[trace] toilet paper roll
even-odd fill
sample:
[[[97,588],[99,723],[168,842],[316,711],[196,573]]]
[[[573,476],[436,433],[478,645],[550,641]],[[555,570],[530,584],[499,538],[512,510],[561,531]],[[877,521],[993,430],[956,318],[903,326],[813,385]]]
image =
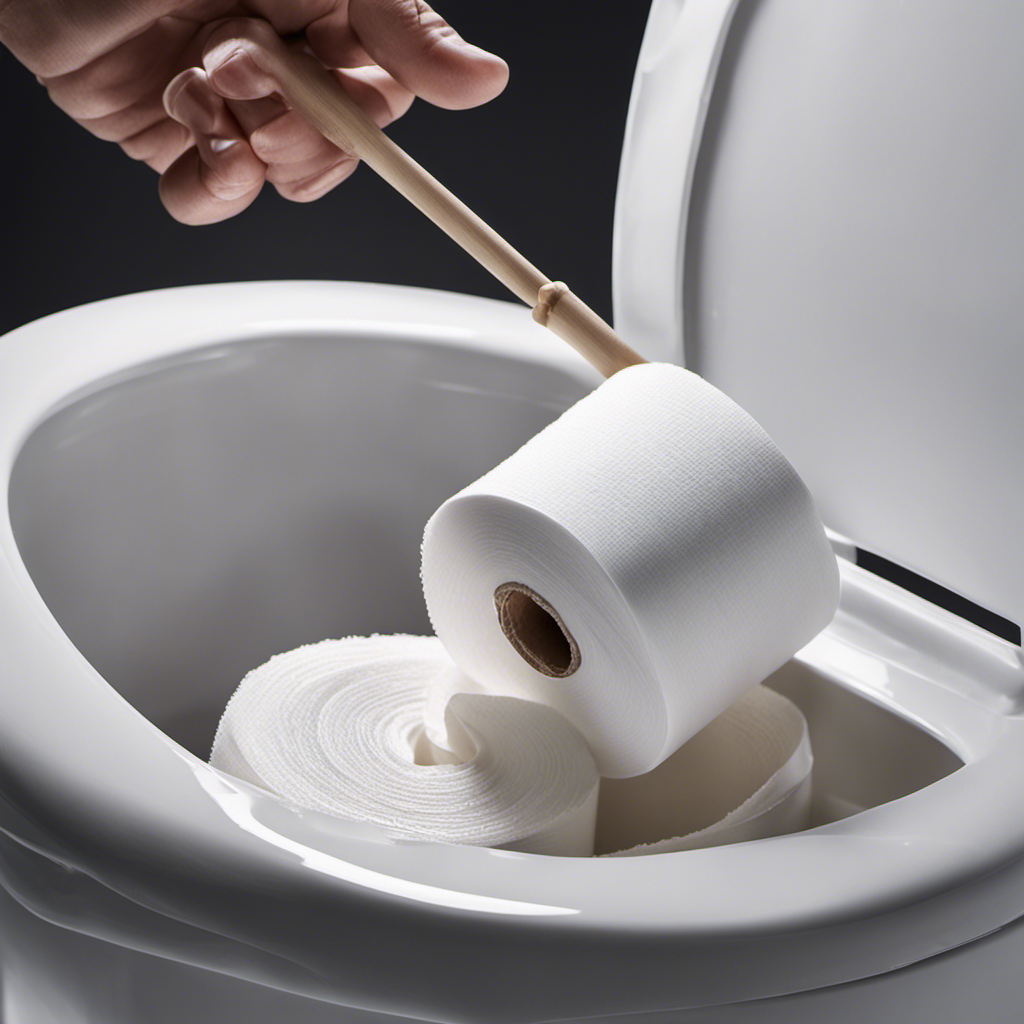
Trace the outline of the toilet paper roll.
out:
[[[599,780],[594,761],[581,735],[549,707],[510,697],[470,692],[475,684],[461,679],[436,637],[377,636],[326,641],[280,654],[247,675],[229,701],[217,731],[210,760],[213,766],[273,792],[300,806],[378,826],[395,838],[489,846],[547,854],[588,855],[592,853]],[[439,677],[445,686],[437,748],[422,734],[428,686]]]
[[[645,364],[619,371],[491,472],[444,503],[426,525],[422,555],[423,588],[433,626],[454,662],[493,692],[522,696],[556,708],[584,734],[603,776],[626,777],[650,771],[745,692],[767,677],[829,622],[838,602],[838,570],[813,500],[796,472],[754,420],[718,390],[679,366]]]
[[[741,698],[650,773],[626,779],[604,779],[601,783],[595,853],[616,856],[643,855],[718,846],[799,831],[810,826],[812,754],[806,720],[798,708],[784,697],[760,685]]]

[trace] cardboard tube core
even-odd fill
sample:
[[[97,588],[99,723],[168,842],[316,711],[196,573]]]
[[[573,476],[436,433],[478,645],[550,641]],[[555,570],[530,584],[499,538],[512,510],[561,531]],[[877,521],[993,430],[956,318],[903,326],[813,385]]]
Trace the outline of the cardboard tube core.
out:
[[[580,667],[581,659],[579,646],[556,610],[542,597],[526,585],[515,582],[505,582],[494,591],[494,601],[500,627],[512,646],[530,666],[545,675],[556,678],[564,678],[574,673]]]

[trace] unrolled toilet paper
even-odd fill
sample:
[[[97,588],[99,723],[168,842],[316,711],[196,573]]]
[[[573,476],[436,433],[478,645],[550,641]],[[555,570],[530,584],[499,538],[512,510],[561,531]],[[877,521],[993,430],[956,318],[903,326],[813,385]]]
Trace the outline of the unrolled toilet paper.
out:
[[[780,694],[759,685],[739,699],[651,772],[629,779],[602,779],[595,846],[597,854],[620,856],[661,853],[723,845],[803,830],[810,825],[812,755],[807,724],[799,709]]]
[[[838,602],[838,569],[812,498],[796,472],[756,422],[720,391],[681,367],[647,363],[620,371],[485,476],[444,503],[426,525],[421,579],[435,632],[460,670],[493,692],[528,698],[556,709],[583,733],[603,776],[621,778],[648,773],[784,662],[830,621]]]
[[[495,846],[527,852],[572,856],[648,854],[690,849],[766,837],[807,827],[812,759],[804,716],[788,700],[760,685],[744,696],[652,772],[629,779],[599,779],[592,756],[579,733],[552,708],[514,698],[490,695],[451,663],[435,637],[379,636],[326,641],[279,655],[246,676],[228,704],[216,735],[210,762],[217,768],[276,793],[299,806],[375,825],[394,838]]]
[[[553,709],[520,699],[469,692],[475,684],[461,680],[438,640],[432,637],[378,636],[326,641],[281,654],[248,674],[230,700],[217,730],[210,761],[213,766],[276,793],[300,806],[379,826],[391,837],[490,846],[547,854],[588,855],[592,852],[599,779],[593,759],[581,735]],[[435,727],[436,747],[423,733],[425,701],[435,681],[443,694]]]
[[[328,641],[279,655],[244,678],[220,722],[211,759],[215,766],[309,808],[375,824],[396,838],[485,845],[540,853],[630,855],[691,849],[789,832],[808,825],[812,760],[806,722],[796,706],[759,684],[830,620],[838,599],[838,570],[813,502],[797,474],[758,425],[723,394],[680,367],[649,364],[622,370],[498,467],[445,503],[426,525],[422,555],[423,590],[438,637],[384,636]]]

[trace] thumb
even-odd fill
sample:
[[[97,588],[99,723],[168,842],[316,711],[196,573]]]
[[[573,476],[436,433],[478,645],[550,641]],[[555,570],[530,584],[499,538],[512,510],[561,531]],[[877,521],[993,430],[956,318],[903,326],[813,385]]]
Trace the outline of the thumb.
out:
[[[408,90],[434,104],[451,109],[467,108],[487,102],[500,94],[508,81],[508,66],[501,58],[464,41],[446,21],[421,0],[352,0],[347,4],[339,4],[337,10],[308,26],[307,38],[314,53],[326,66],[341,66],[343,54],[351,53],[353,36],[370,57]]]

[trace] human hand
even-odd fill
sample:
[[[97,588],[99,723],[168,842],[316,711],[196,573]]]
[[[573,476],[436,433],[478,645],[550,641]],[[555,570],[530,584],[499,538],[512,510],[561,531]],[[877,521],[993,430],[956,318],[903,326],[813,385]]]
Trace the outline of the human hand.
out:
[[[126,153],[160,172],[160,196],[171,215],[187,224],[207,224],[233,216],[251,204],[267,180],[286,198],[302,202],[319,198],[350,175],[358,162],[330,143],[274,93],[274,84],[245,54],[247,40],[260,41],[269,35],[302,35],[314,55],[337,76],[347,91],[382,127],[403,114],[416,96],[451,110],[476,106],[501,93],[509,72],[503,60],[464,41],[422,0],[131,0],[0,0],[0,40],[37,76],[56,105],[98,137],[119,143]]]

